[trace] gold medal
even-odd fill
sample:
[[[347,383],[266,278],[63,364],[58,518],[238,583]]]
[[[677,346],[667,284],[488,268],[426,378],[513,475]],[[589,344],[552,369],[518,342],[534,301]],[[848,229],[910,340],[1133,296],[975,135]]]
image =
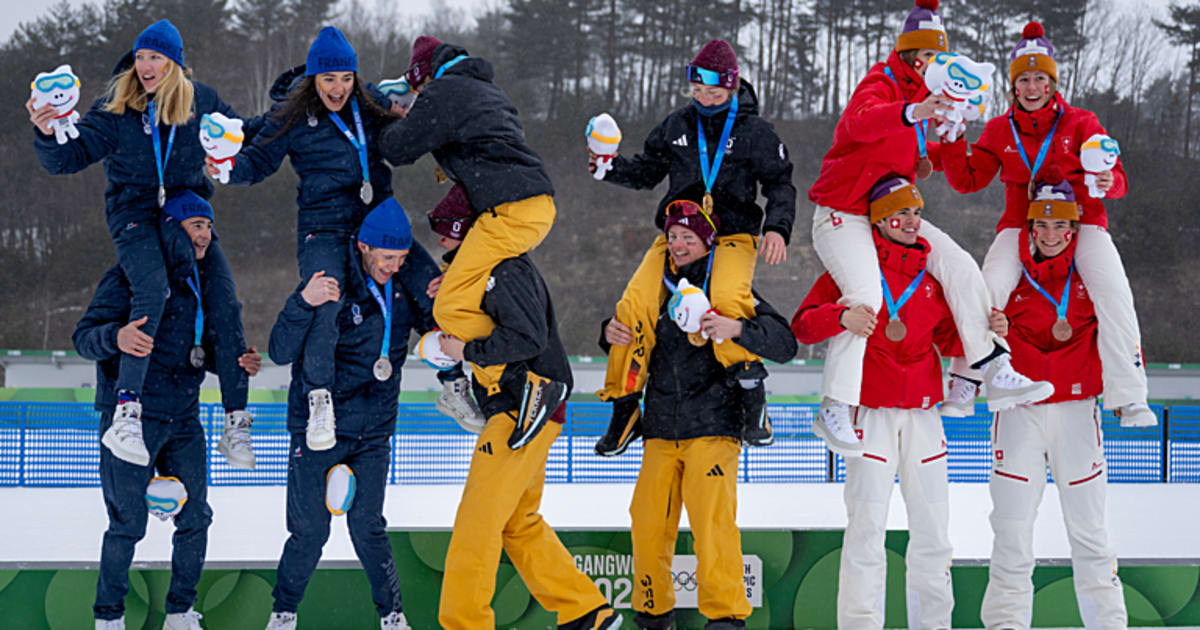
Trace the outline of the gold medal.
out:
[[[702,202],[702,206],[705,213],[711,216],[713,211],[713,199],[710,193],[706,192],[703,198]]]
[[[927,179],[933,173],[933,166],[931,160],[927,157],[922,157],[918,163],[916,173],[918,178],[923,179]]]
[[[1055,339],[1061,342],[1069,341],[1073,334],[1073,330],[1071,326],[1064,317],[1056,320],[1051,329],[1052,334]]]
[[[907,332],[906,325],[898,319],[894,319],[889,321],[885,329],[885,335],[887,339],[894,342],[898,342],[904,339]]]
[[[435,166],[435,172],[434,170],[435,179],[438,184],[443,184],[448,182],[449,178],[444,171],[440,166]]]

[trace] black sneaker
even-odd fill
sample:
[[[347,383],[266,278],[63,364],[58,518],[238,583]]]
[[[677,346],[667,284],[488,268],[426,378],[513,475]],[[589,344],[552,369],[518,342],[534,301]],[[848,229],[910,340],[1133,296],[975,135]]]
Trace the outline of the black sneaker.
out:
[[[672,630],[675,619],[674,609],[665,613],[656,615],[640,612],[635,615],[634,622],[637,627],[646,630]]]
[[[522,401],[514,430],[507,443],[512,450],[519,449],[527,444],[538,434],[549,418],[565,399],[568,392],[566,383],[540,376],[531,371],[527,371]]]
[[[750,446],[762,447],[771,445],[774,441],[772,425],[767,413],[765,391],[764,384],[760,381],[754,389],[746,389],[737,384],[737,395],[743,414],[743,442]]]
[[[623,618],[609,606],[603,605],[578,619],[558,626],[559,630],[616,630],[622,626]]]
[[[640,420],[641,412],[639,404],[640,393],[635,392],[612,400],[613,408],[613,415],[606,433],[595,445],[596,454],[606,457],[614,457],[624,453],[630,443],[642,435],[642,429]]]
[[[745,621],[741,619],[729,618],[713,620],[706,623],[705,630],[734,630],[742,628],[745,628]]]

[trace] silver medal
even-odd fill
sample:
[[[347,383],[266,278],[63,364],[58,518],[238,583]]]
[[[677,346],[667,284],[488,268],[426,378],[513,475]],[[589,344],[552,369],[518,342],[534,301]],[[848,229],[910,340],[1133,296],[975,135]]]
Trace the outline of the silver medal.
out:
[[[307,123],[309,127],[316,127],[319,123],[318,119],[310,112],[308,114]]]
[[[203,367],[205,359],[205,353],[202,347],[198,346],[194,346],[189,353],[189,360],[192,367],[197,368]]]
[[[360,198],[364,204],[370,204],[373,198],[373,190],[371,185],[368,181],[364,181],[360,190]]]
[[[390,360],[384,357],[380,357],[373,365],[373,373],[375,378],[379,381],[386,381],[391,377],[393,370]]]
[[[165,205],[166,196],[165,189],[161,184],[158,189],[158,194],[157,199],[159,208],[163,208]]]

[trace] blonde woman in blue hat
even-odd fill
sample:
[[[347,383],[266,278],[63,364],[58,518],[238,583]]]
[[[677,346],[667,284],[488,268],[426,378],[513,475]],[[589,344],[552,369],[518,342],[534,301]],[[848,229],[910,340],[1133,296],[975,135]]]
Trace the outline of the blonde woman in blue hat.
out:
[[[131,287],[131,321],[146,317],[140,331],[151,337],[156,334],[168,295],[168,266],[191,255],[191,244],[178,229],[159,229],[166,198],[187,190],[208,199],[214,190],[203,171],[205,152],[199,142],[199,119],[205,114],[218,112],[235,119],[239,115],[208,86],[190,79],[180,33],[168,19],[146,27],[137,37],[131,50],[118,62],[106,92],[76,124],[80,137],[59,145],[49,124],[56,113],[49,106],[33,110],[32,99],[25,104],[35,128],[34,146],[39,162],[51,174],[69,174],[83,170],[93,163],[103,160],[107,182],[105,194],[106,222],[116,247],[117,260]],[[111,428],[104,433],[102,443],[115,456],[134,465],[147,466],[150,458],[143,439],[140,398],[150,359],[122,352],[116,390],[118,400]],[[241,312],[222,312],[238,304],[231,285],[220,284],[206,299],[215,307],[212,318],[238,318]],[[228,274],[228,265],[216,241],[208,254],[211,264]],[[192,365],[206,362],[201,347],[193,348]]]

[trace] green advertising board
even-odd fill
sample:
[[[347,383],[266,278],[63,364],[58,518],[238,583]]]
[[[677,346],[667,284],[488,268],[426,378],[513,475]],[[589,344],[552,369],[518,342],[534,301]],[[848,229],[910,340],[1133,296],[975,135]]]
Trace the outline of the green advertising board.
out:
[[[747,531],[743,533],[743,553],[750,559],[746,587],[762,602],[746,622],[750,629],[835,628],[837,582],[842,535],[841,531]],[[31,630],[64,630],[91,627],[91,610],[97,571],[72,569],[0,570],[0,617],[4,627]],[[1200,566],[1169,566],[1121,566],[1130,626],[1200,626]],[[262,630],[271,609],[275,571],[270,569],[210,569],[203,572],[196,606],[207,628],[227,630]],[[437,627],[437,609],[449,531],[394,531],[389,533],[399,573],[407,618],[416,630]],[[358,569],[321,568],[314,575],[299,610],[300,628],[379,628],[365,573]],[[595,581],[632,628],[632,561],[629,531],[561,531],[560,536],[581,569]],[[498,628],[528,630],[555,629],[558,620],[535,602],[505,556],[501,561],[493,603]],[[1081,627],[1068,566],[1039,566],[1034,575],[1034,625],[1040,627]],[[125,626],[131,630],[161,628],[170,573],[166,569],[132,570]],[[986,565],[955,565],[952,569],[955,596],[954,627],[981,627],[979,609],[987,579]],[[908,533],[888,532],[886,627],[905,626],[903,555]],[[706,621],[695,609],[677,607],[678,629],[701,629]],[[691,534],[681,531],[675,552],[682,557],[693,554]],[[681,603],[694,583],[685,576],[676,581]]]

